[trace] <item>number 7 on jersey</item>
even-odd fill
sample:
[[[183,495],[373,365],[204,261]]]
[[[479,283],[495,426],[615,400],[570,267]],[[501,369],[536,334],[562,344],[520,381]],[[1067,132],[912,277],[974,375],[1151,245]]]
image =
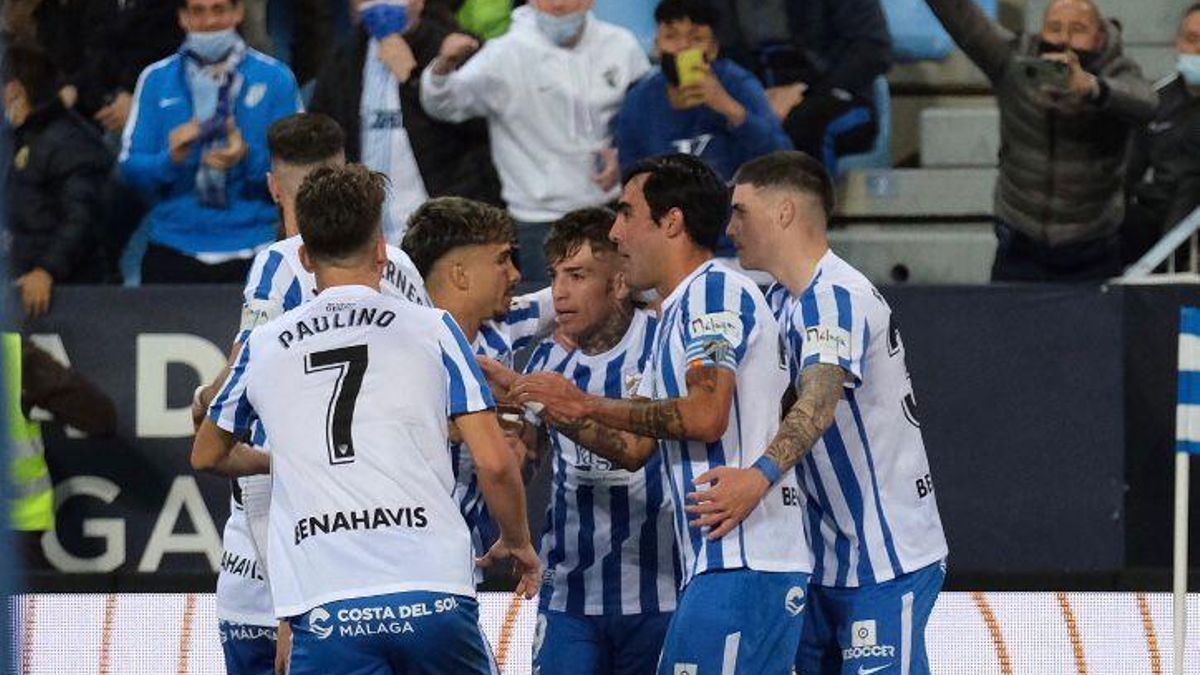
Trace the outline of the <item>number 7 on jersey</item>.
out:
[[[331,370],[339,371],[326,414],[326,442],[330,463],[335,465],[354,462],[355,450],[352,433],[353,416],[357,400],[368,363],[368,347],[364,344],[310,353],[305,357],[305,374],[311,374]]]

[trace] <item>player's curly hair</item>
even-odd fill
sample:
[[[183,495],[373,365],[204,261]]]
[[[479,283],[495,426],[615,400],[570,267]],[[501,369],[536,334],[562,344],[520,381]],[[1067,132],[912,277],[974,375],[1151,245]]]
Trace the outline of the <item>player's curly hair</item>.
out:
[[[601,207],[580,209],[570,212],[551,225],[544,247],[547,261],[553,264],[571,257],[587,242],[594,253],[607,252],[616,252],[616,244],[609,239],[609,232],[615,219],[615,213],[609,209]]]
[[[296,212],[299,230],[309,255],[318,263],[337,264],[359,254],[381,237],[382,210],[387,191],[388,179],[384,174],[370,170],[358,163],[337,167],[319,167],[307,175],[301,184],[296,199]]]
[[[408,229],[402,243],[403,250],[407,253],[422,276],[427,276],[437,262],[452,250],[466,246],[506,243],[516,244],[516,230],[513,220],[506,211],[484,203],[460,197],[440,197],[428,200],[413,213],[408,220]]]

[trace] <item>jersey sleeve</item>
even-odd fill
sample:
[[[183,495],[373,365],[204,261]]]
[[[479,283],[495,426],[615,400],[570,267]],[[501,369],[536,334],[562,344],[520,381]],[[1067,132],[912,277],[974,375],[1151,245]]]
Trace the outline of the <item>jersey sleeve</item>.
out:
[[[243,307],[236,343],[244,344],[252,330],[300,304],[301,296],[300,282],[284,259],[280,252],[268,249],[257,255],[251,267],[243,292]]]
[[[439,334],[439,344],[441,352],[441,359],[447,375],[448,415],[450,417],[496,408],[495,400],[485,377],[466,339],[458,325],[448,313],[442,313],[442,329]]]
[[[746,354],[749,343],[754,336],[758,319],[754,299],[747,287],[735,282],[723,272],[716,271],[706,274],[702,282],[693,286],[683,300],[686,304],[685,323],[682,328],[686,360],[689,368],[702,367],[713,367],[736,371]]]
[[[861,300],[857,298],[846,288],[838,285],[820,284],[804,294],[789,318],[790,326],[785,326],[785,330],[795,331],[800,335],[801,352],[798,359],[800,370],[819,363],[839,366],[852,376],[854,382],[848,382],[848,386],[856,386],[862,382],[863,371],[862,364],[867,345],[868,331]]]
[[[535,340],[545,336],[553,330],[555,315],[551,287],[539,291],[514,298],[509,311],[500,321],[508,332],[513,351],[517,351],[531,344]]]
[[[252,426],[262,427],[254,424],[258,418],[248,398],[247,385],[251,359],[251,346],[248,341],[243,347],[235,364],[210,407],[208,416],[219,428],[238,436],[245,436],[250,432]]]

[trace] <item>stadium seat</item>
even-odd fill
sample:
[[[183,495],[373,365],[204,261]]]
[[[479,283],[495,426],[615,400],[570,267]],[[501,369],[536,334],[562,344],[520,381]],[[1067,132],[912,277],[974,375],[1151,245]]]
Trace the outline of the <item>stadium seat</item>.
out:
[[[900,61],[939,60],[946,58],[955,48],[954,43],[927,5],[925,0],[884,0],[882,4],[893,40],[893,56]],[[988,15],[995,19],[998,9],[998,0],[975,0]]]
[[[632,31],[647,52],[652,53],[657,27],[654,17],[654,12],[657,2],[649,2],[645,0],[596,0],[593,11],[597,18],[623,27]]]
[[[996,107],[984,108],[928,108],[921,112],[919,129],[921,166],[931,168],[970,167],[993,167],[997,165],[999,148],[999,113]]]
[[[866,153],[845,156],[838,159],[836,172],[839,177],[852,170],[879,168],[889,168],[892,164],[891,146],[892,130],[892,123],[890,91],[887,79],[881,75],[874,83],[874,94],[877,108],[878,132],[874,147]]]

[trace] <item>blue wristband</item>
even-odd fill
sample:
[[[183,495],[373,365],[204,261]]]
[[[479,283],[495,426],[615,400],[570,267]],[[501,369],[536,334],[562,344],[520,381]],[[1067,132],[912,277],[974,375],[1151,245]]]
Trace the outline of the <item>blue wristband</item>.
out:
[[[766,455],[763,455],[753,463],[752,467],[760,471],[767,479],[771,485],[775,485],[782,477],[783,473],[778,463],[772,458]]]

